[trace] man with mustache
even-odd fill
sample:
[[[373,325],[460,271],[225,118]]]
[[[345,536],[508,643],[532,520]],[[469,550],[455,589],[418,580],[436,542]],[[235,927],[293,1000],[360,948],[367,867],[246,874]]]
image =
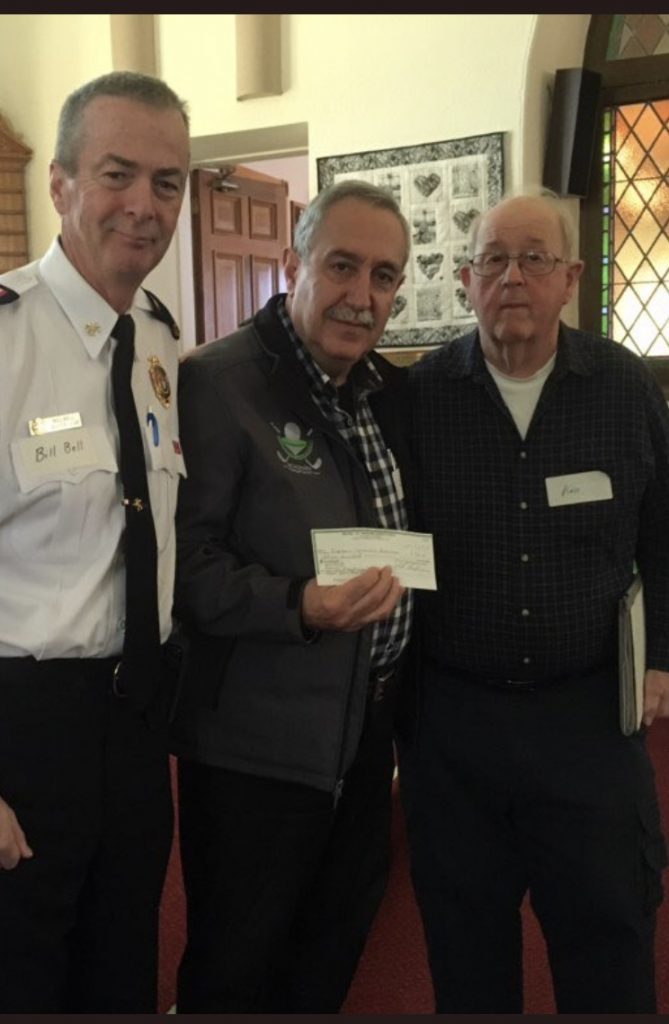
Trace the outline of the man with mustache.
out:
[[[340,586],[319,586],[315,580],[310,528],[370,526],[405,529],[407,522],[400,469],[406,470],[403,435],[404,373],[372,352],[384,328],[408,258],[409,229],[392,195],[365,182],[347,181],[322,191],[303,212],[284,264],[288,295],[275,295],[251,321],[232,335],[202,347],[183,362],[180,374],[182,438],[189,474],[179,494],[176,608],[191,640],[188,666],[173,732],[173,749],[179,756],[180,836],[188,909],[188,939],[178,981],[178,1012],[337,1012],[344,999],[385,886],[388,863],[393,703],[410,623],[410,599],[387,567],[373,567]]]
[[[61,232],[43,259],[0,276],[0,478],[0,573],[0,1011],[4,1013],[154,1013],[156,1005],[158,909],[173,830],[168,762],[166,693],[162,646],[170,633],[175,554],[174,516],[179,475],[183,472],[176,413],[177,328],[165,307],[140,285],[166,252],[177,222],[189,166],[188,118],[183,102],[161,80],[119,71],[80,86],[63,104],[50,174],[52,200],[61,218]]]
[[[574,253],[573,231],[556,196],[525,194],[506,198],[475,223],[461,277],[477,318],[477,329],[434,352],[412,369],[417,524],[434,534],[439,591],[421,594],[417,603],[420,701],[417,733],[400,766],[406,794],[414,881],[425,927],[438,1013],[521,1013],[523,1000],[521,904],[528,891],[547,942],[558,1014],[655,1013],[654,928],[666,856],[651,765],[643,735],[656,717],[669,715],[669,417],[664,395],[641,359],[615,342],[569,328],[559,319],[584,266]],[[637,569],[645,587],[647,642],[643,728],[624,736],[619,721],[618,606]]]

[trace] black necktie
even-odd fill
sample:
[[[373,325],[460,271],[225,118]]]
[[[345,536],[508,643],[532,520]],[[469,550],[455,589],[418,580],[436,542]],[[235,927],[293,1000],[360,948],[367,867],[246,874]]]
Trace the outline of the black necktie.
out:
[[[135,325],[131,316],[126,314],[119,318],[112,333],[117,341],[112,364],[112,385],[114,406],[120,437],[120,470],[126,521],[124,539],[126,585],[125,634],[121,664],[116,681],[117,690],[123,693],[139,708],[145,708],[158,687],[160,668],[160,634],[157,583],[157,549],[155,529],[151,510],[142,435],[131,387],[131,375],[134,358]]]

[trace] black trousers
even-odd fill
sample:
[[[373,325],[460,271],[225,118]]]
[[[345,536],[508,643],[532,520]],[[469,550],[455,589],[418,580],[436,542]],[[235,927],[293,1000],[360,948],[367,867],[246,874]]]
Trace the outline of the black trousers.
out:
[[[0,1013],[96,1012],[155,1012],[157,995],[157,945],[158,909],[171,842],[172,811],[165,727],[146,728],[144,719],[111,693],[112,659],[34,661],[34,658],[0,660],[0,794],[13,808],[35,856],[0,874]]]
[[[518,1013],[522,1011],[521,901],[528,890],[547,943],[558,1013],[655,1013],[654,942],[655,911],[662,898],[661,872],[666,860],[651,765],[641,736],[623,738],[618,727],[616,673],[602,672],[532,692],[505,692],[431,668],[424,674],[421,719],[416,745],[402,752],[399,772],[406,803],[414,885],[424,922],[438,1013]]]
[[[238,773],[185,760],[179,762],[179,804],[181,851],[187,900],[188,941],[178,976],[177,1012],[337,1012],[344,1000],[388,880],[390,801],[393,760],[390,712],[382,703],[370,706],[358,753],[345,781],[341,797],[335,809],[332,795],[306,786]]]

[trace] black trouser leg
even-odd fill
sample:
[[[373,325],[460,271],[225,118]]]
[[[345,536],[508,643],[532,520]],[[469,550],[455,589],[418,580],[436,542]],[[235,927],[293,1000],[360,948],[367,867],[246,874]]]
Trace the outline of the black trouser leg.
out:
[[[590,738],[596,758],[579,758],[585,769],[580,785],[573,780],[572,797],[567,799],[546,792],[538,803],[532,796],[518,814],[518,824],[531,867],[531,894],[533,907],[546,937],[558,1013],[656,1013],[654,945],[656,909],[662,899],[661,872],[666,861],[652,771],[641,737],[625,738],[613,731],[609,737]],[[574,754],[581,744],[578,736],[570,748]]]
[[[0,871],[0,1007],[3,1012],[62,1012],[74,1008],[94,1012],[135,1011],[154,1012],[156,1003],[155,967],[157,907],[171,836],[171,809],[165,735],[147,731],[142,721],[110,696],[111,665],[107,662],[60,661],[37,663],[30,659],[5,659],[0,662],[0,792],[15,811],[35,854],[11,871]]]
[[[387,869],[389,797],[393,755],[389,728],[385,727],[383,744],[374,729],[365,731],[357,758],[346,779],[342,798],[335,811],[332,795],[305,786],[242,774],[182,760],[179,765],[180,840],[188,909],[188,939],[178,978],[178,1012],[336,1012],[346,995],[371,922],[383,892]]]
[[[652,943],[656,907],[661,897],[661,869],[667,861],[658,820],[652,772],[641,738],[624,738],[618,729],[616,678],[606,671],[534,692],[504,692],[431,670],[425,680],[425,702],[418,741],[403,758],[414,881],[424,920],[439,1012],[517,1012],[520,995],[518,907],[527,886],[547,940],[559,1012],[654,1012],[654,969]]]
[[[389,719],[390,709],[382,703],[370,707],[358,753],[346,780],[326,848],[293,930],[294,942],[294,964],[290,973],[291,981],[290,1007],[293,1012],[337,1013],[346,998],[370,929],[384,895],[389,871],[392,775],[394,762]]]
[[[166,728],[148,730],[141,717],[129,711],[121,702],[112,699],[110,724],[105,759],[105,816],[102,834],[81,895],[76,926],[70,940],[70,968],[65,1008],[72,1012],[155,1013],[157,1000],[159,908],[172,840],[173,820]]]
[[[419,751],[405,752],[399,764],[406,809],[414,887],[424,926],[437,1013],[522,1013],[522,936],[520,907],[528,881],[523,863],[516,850],[505,806],[504,789],[498,794],[489,791],[475,771],[463,773],[449,739],[434,744],[430,738]]]
[[[220,1013],[273,1012],[271,996],[299,902],[327,840],[332,814],[332,796],[305,786],[247,775],[180,759],[179,764],[179,808],[181,856],[187,901],[187,944],[178,972],[177,1004],[179,1013]]]

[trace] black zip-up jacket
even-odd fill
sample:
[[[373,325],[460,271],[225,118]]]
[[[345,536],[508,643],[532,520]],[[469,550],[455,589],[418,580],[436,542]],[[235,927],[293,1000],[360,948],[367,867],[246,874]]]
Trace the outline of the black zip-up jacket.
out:
[[[355,756],[362,727],[369,674],[371,627],[352,633],[327,631],[310,643],[301,624],[299,604],[303,583],[314,575],[310,529],[377,525],[368,474],[353,450],[319,411],[309,393],[307,378],[295,358],[292,344],[276,314],[276,296],[246,325],[228,337],[201,347],[183,361],[180,371],[179,403],[182,445],[189,477],[181,485],[177,521],[178,555],[175,608],[189,638],[190,648],[172,732],[173,751],[181,756],[233,770],[302,783],[333,792]],[[372,359],[387,385],[369,398],[377,422],[401,469],[405,493],[409,484],[405,424],[408,399],[404,371],[373,353]]]

